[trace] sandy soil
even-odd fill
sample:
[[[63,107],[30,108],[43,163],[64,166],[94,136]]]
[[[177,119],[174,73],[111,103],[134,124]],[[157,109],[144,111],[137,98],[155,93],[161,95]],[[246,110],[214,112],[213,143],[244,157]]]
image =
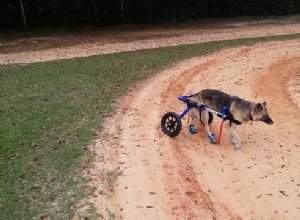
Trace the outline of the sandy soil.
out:
[[[223,50],[212,54],[178,63],[136,86],[120,101],[121,107],[113,118],[108,119],[101,137],[90,146],[98,155],[95,163],[96,167],[91,173],[93,185],[96,189],[96,196],[91,200],[99,210],[108,211],[123,219],[297,219],[300,214],[300,165],[299,161],[300,147],[300,138],[299,101],[295,94],[299,93],[299,82],[291,82],[292,76],[300,72],[300,40],[260,44],[253,46]],[[215,88],[257,102],[266,100],[274,125],[270,126],[259,122],[240,126],[237,130],[243,140],[241,150],[234,150],[229,140],[229,132],[224,128],[221,145],[211,145],[201,124],[197,124],[200,133],[193,135],[189,134],[186,123],[186,117],[183,121],[183,129],[177,137],[171,138],[163,134],[160,128],[160,118],[168,111],[182,112],[186,107],[177,100],[177,96],[198,91],[204,88]],[[99,172],[102,169],[122,171],[109,200],[103,194],[103,178],[99,178]],[[220,122],[217,118],[212,126],[213,133],[218,134]],[[293,97],[289,91],[294,91]]]
[[[266,43],[224,50],[174,64],[135,86],[119,101],[116,113],[113,117],[106,120],[105,127],[89,147],[95,154],[94,168],[86,170],[96,194],[89,202],[93,203],[102,217],[106,219],[231,219],[297,219],[300,215],[300,120],[298,116],[300,111],[300,40]],[[225,39],[295,33],[300,33],[300,24],[247,26],[243,24],[228,28],[188,29],[159,30],[131,32],[123,35],[122,40],[115,38],[105,41],[100,37],[92,42],[80,42],[64,47],[50,48],[35,50],[5,49],[0,55],[0,64],[37,62],[58,59],[62,59],[123,51]],[[177,100],[177,96],[198,91],[205,88],[215,88],[257,102],[265,100],[275,124],[271,126],[260,123],[242,125],[237,130],[242,139],[242,148],[236,151],[230,143],[228,130],[224,129],[221,145],[211,145],[201,124],[196,125],[199,131],[196,135],[189,134],[186,123],[187,119],[183,118],[183,129],[177,137],[171,138],[163,134],[160,128],[161,117],[168,111],[182,112],[186,107]],[[212,126],[212,131],[218,135],[220,120],[216,118]]]

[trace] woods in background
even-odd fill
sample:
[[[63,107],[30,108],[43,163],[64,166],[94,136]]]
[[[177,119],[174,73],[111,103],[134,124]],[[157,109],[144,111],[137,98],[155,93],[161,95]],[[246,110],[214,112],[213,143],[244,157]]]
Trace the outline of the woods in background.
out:
[[[295,14],[300,12],[300,0],[148,0],[144,1],[140,0],[0,0],[0,29],[27,29],[43,27],[61,27],[100,26],[127,23],[157,23],[171,21],[183,21],[192,19],[212,17],[254,16],[279,15]]]

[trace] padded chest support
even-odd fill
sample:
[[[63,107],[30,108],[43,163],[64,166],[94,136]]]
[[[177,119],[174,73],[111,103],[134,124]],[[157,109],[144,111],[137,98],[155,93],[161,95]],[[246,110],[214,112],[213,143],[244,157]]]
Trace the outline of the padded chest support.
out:
[[[243,124],[239,121],[235,119],[234,118],[232,114],[229,109],[230,109],[231,104],[233,100],[232,99],[231,97],[230,99],[226,100],[226,104],[225,102],[224,105],[222,109],[226,111],[224,112],[226,116],[224,119],[225,120],[230,120],[230,127],[232,124],[233,123],[237,125],[239,125]]]

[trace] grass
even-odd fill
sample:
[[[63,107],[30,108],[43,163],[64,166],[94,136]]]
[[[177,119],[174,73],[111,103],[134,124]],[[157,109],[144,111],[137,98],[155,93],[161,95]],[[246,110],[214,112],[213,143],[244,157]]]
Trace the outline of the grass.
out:
[[[105,55],[62,61],[40,63],[22,66],[18,65],[0,66],[0,198],[0,219],[30,219],[34,218],[69,219],[73,216],[75,202],[87,195],[80,186],[85,182],[78,174],[83,155],[87,155],[86,146],[94,137],[96,130],[105,125],[101,124],[106,116],[112,113],[112,103],[136,82],[145,78],[161,68],[178,61],[228,47],[232,47],[266,41],[296,39],[300,38],[300,33],[292,35],[233,40],[138,51]],[[116,178],[114,173],[107,173],[108,177],[112,179]]]
[[[122,171],[114,170],[105,170],[105,180],[107,183],[107,187],[109,191],[113,192],[114,190],[114,185],[118,177],[122,175]]]

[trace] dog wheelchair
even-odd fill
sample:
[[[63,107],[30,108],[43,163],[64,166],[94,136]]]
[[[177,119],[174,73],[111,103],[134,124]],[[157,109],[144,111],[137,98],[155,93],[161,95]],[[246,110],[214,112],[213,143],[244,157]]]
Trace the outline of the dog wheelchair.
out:
[[[227,118],[225,114],[225,113],[227,109],[226,107],[222,109],[222,113],[213,110],[203,105],[189,99],[197,95],[195,94],[190,94],[192,95],[179,96],[178,99],[183,102],[186,103],[187,107],[180,115],[174,112],[168,112],[162,117],[161,122],[161,128],[164,133],[170,137],[174,137],[178,135],[180,132],[182,128],[182,124],[181,120],[191,109],[196,107],[200,110],[208,111],[209,119],[207,124],[211,124],[213,120],[213,116],[214,114],[223,119],[221,123],[219,136],[218,140],[218,144],[220,144],[220,139],[222,131],[223,124],[224,122]],[[212,143],[217,143],[213,141],[215,137],[209,137]],[[190,128],[190,133],[195,133],[191,127]]]

